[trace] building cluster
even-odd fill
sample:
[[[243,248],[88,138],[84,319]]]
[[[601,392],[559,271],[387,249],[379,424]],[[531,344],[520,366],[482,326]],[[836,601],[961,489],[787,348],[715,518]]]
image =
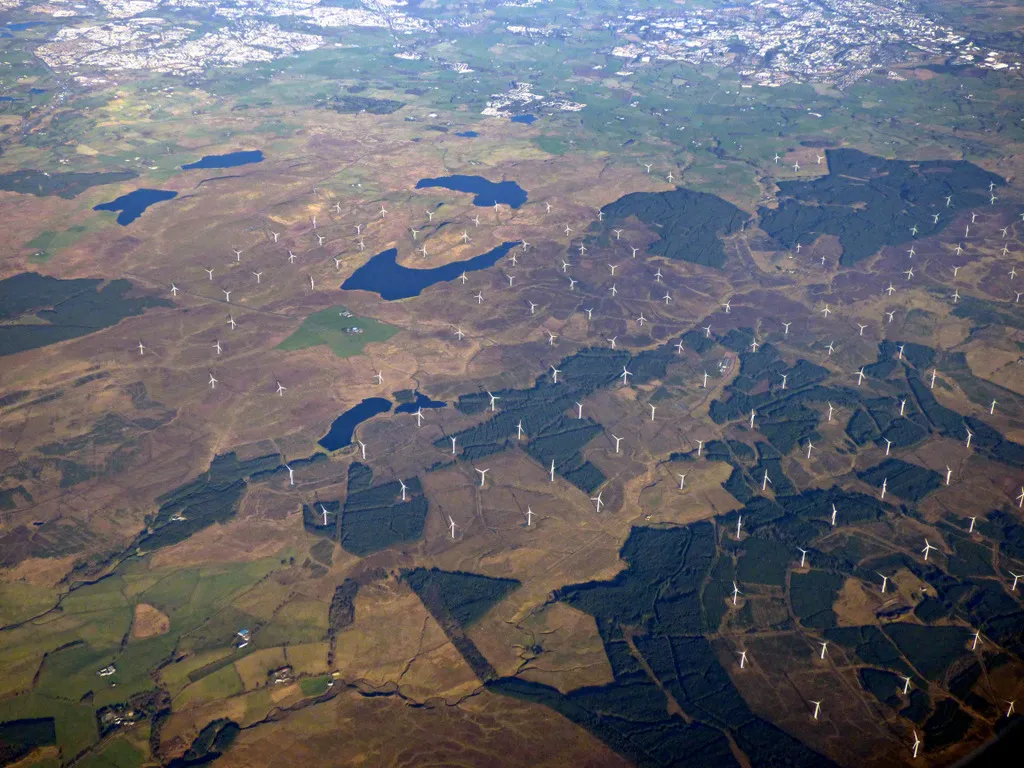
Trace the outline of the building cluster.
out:
[[[50,42],[36,48],[36,55],[52,68],[74,74],[79,70],[144,70],[184,75],[200,73],[210,66],[239,66],[250,62],[267,61],[321,47],[323,40],[320,36],[288,31],[266,21],[243,20],[214,32],[197,35],[188,27],[175,25],[153,16],[102,24],[63,27]]]
[[[999,69],[1021,68],[1019,55],[982,51],[964,35],[925,16],[901,0],[883,5],[865,0],[753,0],[749,3],[705,8],[688,6],[668,15],[661,9],[619,17],[614,26],[619,36],[630,41],[614,48],[613,55],[633,61],[670,60],[735,68],[748,83],[774,88],[789,82],[820,82],[846,86],[873,69],[917,60],[948,59],[956,63]]]
[[[555,97],[545,97],[534,93],[532,84],[524,82],[516,82],[505,92],[491,95],[481,113],[488,116],[510,117],[532,111],[549,112],[561,111],[570,112],[578,112],[585,108],[585,104]]]

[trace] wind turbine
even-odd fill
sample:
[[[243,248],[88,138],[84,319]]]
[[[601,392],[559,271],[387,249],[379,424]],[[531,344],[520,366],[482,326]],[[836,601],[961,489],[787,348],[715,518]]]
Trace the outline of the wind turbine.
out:
[[[653,422],[655,419],[655,414],[656,406],[652,404],[648,404],[651,410],[651,421]]]
[[[382,371],[378,370],[373,377],[377,385],[383,385],[383,380]]]
[[[912,746],[913,754],[912,752],[912,757],[916,759],[918,755],[919,748],[922,742],[917,733],[916,729],[913,731],[914,739]]]
[[[403,502],[407,500],[407,487],[403,480],[399,479],[400,486],[401,490],[401,497]]]
[[[240,261],[240,256],[242,252],[241,250],[233,250],[233,252],[236,256],[236,262]]]
[[[744,668],[747,656],[747,652],[743,649],[740,653],[740,669]]]
[[[885,478],[884,480],[883,478],[883,483],[881,489],[880,500],[884,500],[884,498],[887,488],[887,478]]]
[[[475,471],[480,475],[480,487],[484,487],[486,474],[489,470],[489,468],[482,469],[476,469],[475,467]]]
[[[704,327],[701,329],[705,330],[705,337],[710,339],[711,325]]]
[[[807,458],[809,461],[811,457],[811,453],[813,445],[811,441],[809,440],[808,439],[807,448]]]
[[[828,645],[828,641],[819,641],[819,645],[821,646],[820,659],[824,660],[827,650]]]
[[[523,432],[523,424],[521,418],[517,425],[517,439],[521,441]]]
[[[449,438],[452,444],[452,455],[456,455],[456,448],[457,436],[449,436]]]
[[[838,512],[835,504],[833,503],[831,506],[831,519],[830,523],[833,528],[836,524],[836,521]]]
[[[858,377],[858,386],[860,386],[865,375],[863,365],[855,375]]]
[[[790,327],[792,323],[790,322],[783,322],[782,324],[784,328],[784,336],[788,336],[788,332]]]
[[[620,451],[620,443],[623,438],[610,434],[610,436],[615,442],[615,452],[617,455]]]
[[[632,258],[634,258],[635,259],[639,249],[635,247],[631,247],[632,253]]]
[[[532,518],[534,514],[529,506],[526,513],[527,519],[527,525],[528,527],[532,525]]]
[[[826,319],[831,313],[831,311],[827,302],[822,310],[820,310],[823,314]]]
[[[736,539],[739,540],[741,535],[742,523],[742,515],[739,515],[737,521],[736,535]]]
[[[882,439],[886,442],[887,445],[885,454],[886,456],[890,455],[890,450],[892,442],[891,440],[883,437]]]
[[[888,577],[880,573],[877,574],[881,576],[883,580],[881,592],[884,594],[886,591],[887,584],[888,580]]]
[[[700,457],[702,452],[702,447],[705,441],[701,440],[696,440],[698,447],[697,455]]]
[[[550,366],[550,371],[551,369],[553,379],[553,383],[557,383],[557,377],[558,375],[561,371],[553,366]]]
[[[144,353],[145,347],[141,340],[139,341],[138,347],[140,354],[140,355],[144,355]]]
[[[800,569],[805,567],[806,557],[808,550],[799,547],[797,548],[801,553]]]
[[[580,420],[584,417],[582,415],[582,411],[583,407],[581,402],[576,401],[575,404],[577,407],[578,414],[577,419]]]
[[[628,385],[628,377],[633,376],[632,372],[629,372],[625,365],[623,367],[623,371],[621,375],[620,373],[620,378],[622,378],[624,386]]]
[[[256,277],[257,281],[258,285],[259,284],[261,283],[261,279],[262,271],[260,272],[253,272],[252,274]]]
[[[830,423],[832,419],[833,409],[833,407],[830,402],[827,404],[828,408],[828,416],[827,418]]]
[[[178,289],[176,285],[172,283],[171,287],[172,297],[176,297],[176,296],[180,289]]]
[[[973,637],[971,649],[973,652],[976,648],[980,640],[980,630],[976,630]]]
[[[602,496],[603,491],[599,491],[597,496],[591,498],[591,501],[594,501],[596,505],[596,512],[600,514],[600,510],[603,505]]]
[[[478,292],[478,293],[474,298],[478,301],[478,305],[483,303],[483,297],[482,292]]]
[[[451,516],[449,514],[449,526],[452,540],[455,538],[455,531],[458,526],[455,523]]]
[[[362,460],[366,460],[366,444],[358,440],[356,441],[360,448]]]
[[[707,388],[708,373],[705,370],[703,373],[703,381],[702,388]]]
[[[677,473],[677,475],[680,479],[679,490],[683,490],[685,486],[685,481],[686,473]]]
[[[227,290],[222,290],[225,296],[225,302],[228,303],[230,302],[230,297],[231,291]]]
[[[555,461],[556,460],[552,459],[549,471],[550,482],[555,482]]]
[[[464,338],[465,334],[462,330],[460,325],[456,329],[455,334],[460,341]]]
[[[216,385],[218,381],[213,375],[214,374],[210,373],[209,384],[211,388],[211,389],[215,389]]]
[[[932,550],[937,550],[938,548],[930,544],[926,538],[925,540],[925,546],[922,551],[924,554],[924,560],[927,561],[929,552]]]
[[[417,427],[421,427],[424,416],[422,409],[420,406],[414,414],[417,420]]]
[[[732,601],[732,605],[735,606],[737,605],[738,597],[743,593],[738,589],[737,582],[733,581]]]
[[[773,484],[769,476],[767,468],[764,473],[762,484],[762,491],[766,491],[767,484],[771,483]]]
[[[217,340],[213,346],[214,346],[218,355],[221,354],[222,350],[219,340]]]
[[[1019,579],[1024,577],[1024,575],[1019,575],[1012,572],[1008,572],[1013,578],[1013,583],[1011,587],[1011,592],[1016,591],[1017,584]]]
[[[621,239],[621,235],[623,231],[622,229],[613,229],[613,231],[616,235],[616,239],[619,240]]]
[[[233,330],[234,330],[237,324],[236,321],[233,320],[233,316],[229,315],[228,321],[227,322]]]
[[[204,271],[206,271],[208,275],[210,281],[214,280],[213,279],[213,274],[214,270],[212,269],[205,269],[204,267]]]
[[[277,391],[276,389],[278,396],[283,396],[283,394],[286,390],[286,386],[285,388],[278,380],[276,383]]]
[[[973,516],[969,518],[971,522],[968,531],[969,534],[973,533],[973,531],[975,524],[976,520],[976,516]]]
[[[289,465],[285,465],[286,470],[288,471],[289,477],[289,482],[290,486],[294,486],[294,471]]]
[[[815,705],[813,716],[814,721],[819,719],[821,701],[813,701],[809,701]]]

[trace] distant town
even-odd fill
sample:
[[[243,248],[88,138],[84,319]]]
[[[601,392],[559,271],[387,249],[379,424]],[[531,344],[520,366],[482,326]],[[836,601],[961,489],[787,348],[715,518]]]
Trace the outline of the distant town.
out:
[[[594,52],[623,59],[616,76],[629,77],[638,66],[667,61],[735,68],[746,87],[776,87],[792,82],[849,85],[873,69],[917,61],[945,60],[949,63],[998,70],[1021,70],[1021,56],[1016,52],[983,49],[964,32],[935,21],[901,0],[885,5],[858,0],[755,0],[749,3],[708,7],[652,7],[607,18],[603,23],[613,34],[613,42]],[[444,34],[484,27],[492,22],[487,15],[419,18],[411,6],[389,0],[366,0],[357,8],[342,8],[312,0],[243,0],[209,10],[221,23],[215,30],[187,17],[196,0],[102,0],[104,15],[96,16],[92,7],[56,0],[32,8],[66,22],[50,40],[37,47],[36,54],[53,69],[77,75],[85,85],[98,73],[142,69],[186,76],[214,66],[233,67],[279,59],[305,51],[346,44],[341,35],[346,28],[381,29],[392,35],[396,58],[429,61],[440,68],[468,75],[485,63],[440,59],[433,49]],[[499,31],[541,42],[554,38],[573,40],[582,36],[572,16],[540,23],[544,17],[538,9],[538,24],[505,24]],[[486,114],[504,115],[507,104],[518,108],[539,98],[518,86],[488,103]],[[568,102],[534,105],[552,110],[582,110],[583,105]],[[509,2],[504,7],[526,9],[543,3]]]

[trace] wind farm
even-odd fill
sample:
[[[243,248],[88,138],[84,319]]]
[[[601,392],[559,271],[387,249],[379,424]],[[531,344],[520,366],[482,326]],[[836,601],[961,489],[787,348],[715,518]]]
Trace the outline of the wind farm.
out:
[[[43,260],[12,246],[2,280],[0,430],[7,455],[0,507],[0,724],[25,738],[25,754],[66,764],[131,746],[140,765],[209,758],[216,765],[327,764],[380,750],[387,761],[442,759],[449,764],[549,764],[759,765],[773,755],[791,765],[949,765],[1021,730],[1013,706],[1024,687],[1024,396],[1017,273],[1024,221],[1014,158],[888,147],[888,133],[799,114],[799,131],[725,144],[725,132],[672,116],[666,107],[628,107],[685,85],[737,104],[796,99],[789,88],[728,89],[687,67],[663,82],[641,58],[614,65],[583,55],[572,70],[581,92],[508,115],[485,67],[428,69],[429,55],[381,56],[383,74],[344,77],[344,97],[327,97],[268,62],[248,95],[236,83],[227,109],[166,95],[176,135],[155,128],[168,153],[221,157],[259,144],[261,157],[212,175],[152,156],[118,186],[173,189],[122,224],[126,203],[98,184],[77,199],[7,192],[20,243],[40,237],[30,219],[87,221],[74,241]],[[298,131],[270,95],[276,78],[309,95]],[[218,127],[183,131],[191,112],[207,109]],[[299,53],[303,75],[319,82],[322,74]],[[260,130],[241,125],[241,113],[266,120]],[[894,95],[901,80],[872,83]]]

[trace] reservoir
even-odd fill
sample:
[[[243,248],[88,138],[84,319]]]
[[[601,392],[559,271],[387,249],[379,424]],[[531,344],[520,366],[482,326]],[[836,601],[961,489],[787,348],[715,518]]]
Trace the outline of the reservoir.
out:
[[[328,451],[334,451],[351,444],[354,431],[359,424],[379,414],[388,412],[391,408],[391,402],[385,398],[374,397],[365,399],[361,402],[341,415],[333,422],[329,431],[318,443]]]
[[[525,114],[511,117],[511,121],[515,123],[525,124],[529,125],[536,121],[537,121],[537,117],[531,114]]]
[[[460,137],[469,138],[474,138],[479,136],[478,132],[469,130],[461,132],[457,132],[455,135]]]
[[[414,391],[414,401],[398,405],[395,409],[395,413],[415,413],[419,408],[430,409],[444,408],[447,404],[443,401],[435,401],[418,391]]]
[[[471,193],[475,195],[473,202],[476,206],[487,207],[492,206],[496,203],[508,205],[514,209],[518,208],[527,201],[527,193],[517,183],[510,181],[492,182],[480,176],[462,175],[453,175],[434,179],[428,178],[422,179],[416,184],[416,189],[439,187],[460,192]]]
[[[201,169],[221,169],[262,162],[265,159],[261,150],[253,150],[249,151],[240,151],[219,155],[208,155],[193,163],[181,166],[182,170]]]
[[[468,260],[455,262],[432,269],[410,269],[397,263],[397,249],[392,248],[377,254],[350,276],[341,286],[341,290],[363,290],[378,293],[382,299],[389,301],[417,296],[426,288],[440,282],[448,282],[457,278],[464,272],[481,270],[492,266],[517,245],[512,242],[505,242],[490,251]]]
[[[116,220],[118,224],[125,226],[135,220],[151,205],[174,198],[179,193],[172,191],[142,188],[121,196],[112,201],[95,206],[93,210],[98,211],[107,211],[120,212]]]

